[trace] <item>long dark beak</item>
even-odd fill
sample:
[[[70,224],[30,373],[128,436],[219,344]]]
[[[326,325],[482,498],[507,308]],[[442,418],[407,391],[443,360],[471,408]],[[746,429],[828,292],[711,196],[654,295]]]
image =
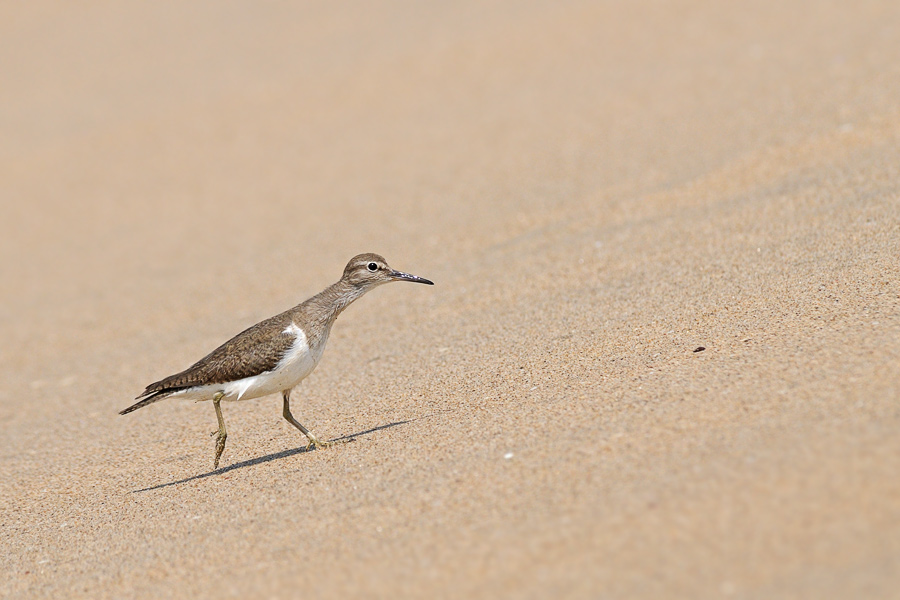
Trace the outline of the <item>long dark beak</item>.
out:
[[[400,281],[405,281],[419,283],[430,285],[434,285],[434,283],[427,279],[417,276],[394,270],[389,273],[389,275],[392,279]]]

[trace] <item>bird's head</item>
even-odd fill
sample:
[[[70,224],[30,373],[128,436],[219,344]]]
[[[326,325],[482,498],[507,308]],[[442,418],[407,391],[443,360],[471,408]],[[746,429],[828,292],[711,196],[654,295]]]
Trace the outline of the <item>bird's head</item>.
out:
[[[433,282],[427,279],[395,270],[390,267],[382,256],[372,253],[359,254],[351,259],[345,268],[342,279],[355,286],[369,288],[394,281],[405,281],[433,285]]]

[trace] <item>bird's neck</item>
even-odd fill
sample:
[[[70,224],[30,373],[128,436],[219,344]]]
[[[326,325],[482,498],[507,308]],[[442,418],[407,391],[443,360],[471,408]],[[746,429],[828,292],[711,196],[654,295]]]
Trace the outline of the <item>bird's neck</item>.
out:
[[[309,304],[317,318],[322,324],[329,328],[338,315],[353,302],[366,293],[369,288],[354,285],[345,280],[341,279],[310,299],[305,304]]]

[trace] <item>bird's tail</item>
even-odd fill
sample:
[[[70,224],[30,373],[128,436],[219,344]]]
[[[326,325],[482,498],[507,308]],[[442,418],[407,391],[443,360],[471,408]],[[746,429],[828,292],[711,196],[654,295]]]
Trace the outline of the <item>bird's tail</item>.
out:
[[[161,390],[144,397],[134,404],[119,412],[120,415],[124,415],[165,398],[171,393],[171,390]]]

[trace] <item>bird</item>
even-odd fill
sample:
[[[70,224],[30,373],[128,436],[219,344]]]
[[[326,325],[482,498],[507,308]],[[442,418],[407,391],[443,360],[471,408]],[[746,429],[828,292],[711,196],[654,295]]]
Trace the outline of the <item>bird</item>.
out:
[[[222,400],[249,400],[280,392],[283,400],[282,417],[307,437],[306,449],[326,447],[336,443],[322,441],[295,419],[290,410],[291,391],[315,369],[321,359],[334,322],[349,305],[374,288],[387,283],[401,281],[433,285],[431,280],[392,269],[381,255],[366,252],[353,257],[347,264],[340,279],[321,292],[292,308],[258,323],[238,334],[186,369],[148,385],[133,404],[118,413],[124,415],[164,399],[177,398],[199,401],[211,400],[217,417],[216,445],[213,470],[217,470],[226,443],[227,433],[221,407]]]

